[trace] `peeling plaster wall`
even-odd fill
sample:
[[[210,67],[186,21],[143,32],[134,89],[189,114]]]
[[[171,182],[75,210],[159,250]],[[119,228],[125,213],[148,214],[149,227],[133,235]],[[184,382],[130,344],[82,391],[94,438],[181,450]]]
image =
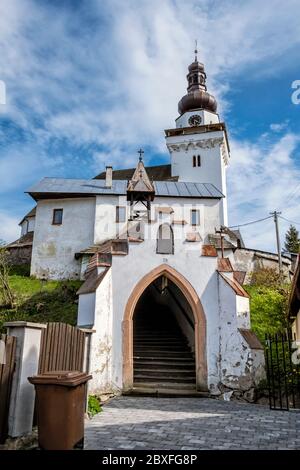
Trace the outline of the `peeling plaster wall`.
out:
[[[92,335],[91,339],[90,360],[90,372],[94,378],[89,383],[89,393],[116,391],[115,381],[111,374],[112,360],[112,347],[113,343],[112,338],[113,307],[112,290],[112,280],[111,271],[110,269],[95,292],[96,302],[95,315],[93,327],[95,331]]]
[[[221,384],[230,389],[248,390],[258,382],[264,368],[264,363],[263,350],[261,355],[259,350],[252,350],[238,330],[240,321],[237,312],[237,305],[236,294],[221,276],[219,276],[220,319],[221,328],[220,349]]]
[[[80,271],[80,262],[74,259],[74,254],[84,249],[93,244],[94,232],[95,206],[95,198],[44,200],[39,201],[37,205],[36,222],[34,236],[31,269],[31,275],[38,277],[38,278],[45,277],[49,279],[75,279],[79,277]],[[52,225],[54,208],[63,208],[63,220],[61,225]]]
[[[237,320],[237,324],[238,328],[250,329],[251,328],[250,315],[250,304],[249,299],[248,297],[236,296],[236,304]]]

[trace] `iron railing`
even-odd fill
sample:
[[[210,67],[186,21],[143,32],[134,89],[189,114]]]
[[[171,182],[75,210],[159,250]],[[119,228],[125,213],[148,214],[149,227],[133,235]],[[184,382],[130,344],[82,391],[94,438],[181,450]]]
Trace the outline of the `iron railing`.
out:
[[[290,330],[287,330],[286,332],[273,335],[265,335],[265,350],[266,366],[269,394],[269,400],[270,408],[274,410],[279,410],[300,409],[300,366],[298,345]]]

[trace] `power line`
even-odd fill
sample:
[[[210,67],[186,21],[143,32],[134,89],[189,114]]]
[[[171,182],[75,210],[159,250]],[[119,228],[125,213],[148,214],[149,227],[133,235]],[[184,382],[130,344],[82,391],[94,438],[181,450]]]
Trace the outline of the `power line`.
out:
[[[292,224],[299,225],[300,225],[300,222],[296,222],[285,218],[286,217],[280,216],[280,218]]]
[[[264,221],[268,219],[272,218],[271,214],[270,216],[260,219],[257,219],[257,220],[242,224],[240,224],[228,227],[228,228],[232,229],[231,228],[241,227],[245,226],[250,225]]]

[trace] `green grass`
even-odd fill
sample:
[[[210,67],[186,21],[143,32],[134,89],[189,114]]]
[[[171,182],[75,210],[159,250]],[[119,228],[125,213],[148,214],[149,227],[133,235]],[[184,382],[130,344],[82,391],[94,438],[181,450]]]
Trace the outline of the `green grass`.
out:
[[[28,268],[24,267],[13,267],[9,278],[15,301],[14,307],[11,309],[3,305],[3,301],[0,296],[0,331],[5,333],[4,323],[8,321],[14,321],[18,320],[44,323],[49,322],[56,322],[58,321],[74,325],[76,324],[77,314],[77,299],[76,292],[81,285],[81,281],[42,281],[28,276]]]

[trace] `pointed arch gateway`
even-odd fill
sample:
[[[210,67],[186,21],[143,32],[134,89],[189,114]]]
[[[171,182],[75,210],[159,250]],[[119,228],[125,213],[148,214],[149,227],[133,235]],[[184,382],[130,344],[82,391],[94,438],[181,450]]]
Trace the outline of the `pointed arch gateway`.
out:
[[[186,278],[173,268],[166,264],[162,264],[145,275],[137,284],[133,290],[128,300],[126,305],[122,327],[123,331],[123,387],[124,391],[132,389],[133,385],[133,318],[138,301],[145,290],[151,283],[161,276],[164,276],[175,284],[180,290],[185,297],[192,311],[194,318],[195,346],[196,382],[197,390],[207,391],[207,368],[206,345],[206,320],[203,308],[200,300],[195,290]]]

